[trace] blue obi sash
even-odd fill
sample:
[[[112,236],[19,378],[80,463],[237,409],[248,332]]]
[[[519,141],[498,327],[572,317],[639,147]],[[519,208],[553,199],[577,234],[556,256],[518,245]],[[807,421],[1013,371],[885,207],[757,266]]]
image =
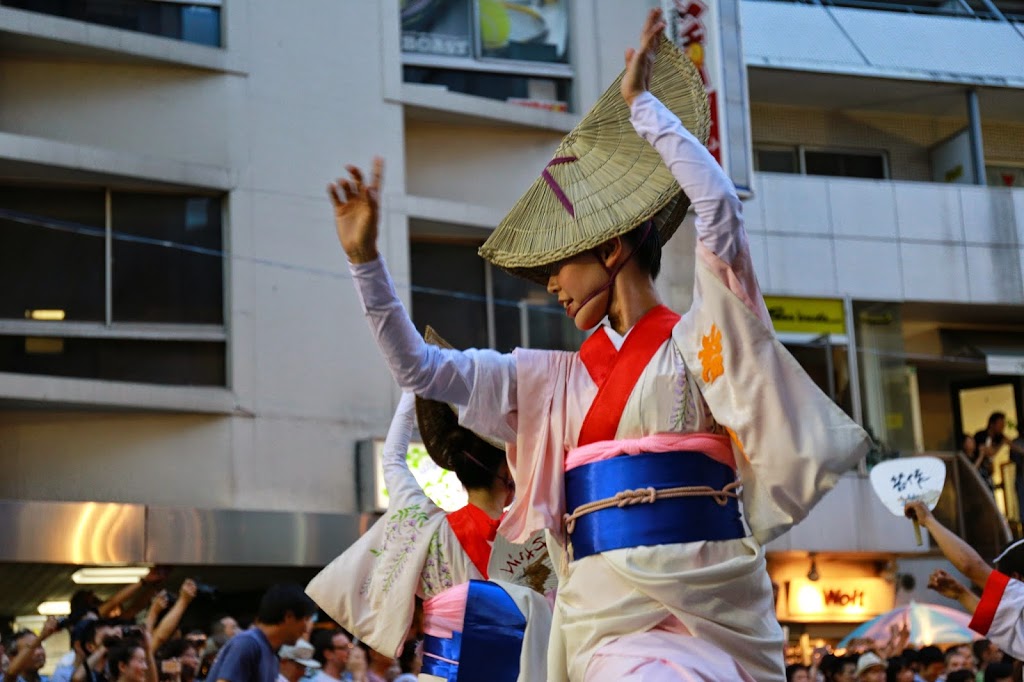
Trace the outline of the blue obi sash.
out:
[[[485,581],[470,580],[462,633],[455,632],[450,640],[426,634],[424,640],[422,673],[440,677],[450,682],[515,682],[519,675],[521,654],[525,632],[526,619],[512,598],[497,584]]]
[[[723,506],[712,495],[659,499],[653,502],[603,509],[576,518],[574,530],[569,536],[575,560],[609,550],[641,546],[736,539],[746,536],[737,498],[729,497]],[[689,486],[707,486],[718,491],[736,480],[736,474],[731,468],[699,452],[680,451],[620,456],[576,467],[565,473],[567,511],[571,513],[581,505],[613,497],[623,491],[651,487],[656,490]]]

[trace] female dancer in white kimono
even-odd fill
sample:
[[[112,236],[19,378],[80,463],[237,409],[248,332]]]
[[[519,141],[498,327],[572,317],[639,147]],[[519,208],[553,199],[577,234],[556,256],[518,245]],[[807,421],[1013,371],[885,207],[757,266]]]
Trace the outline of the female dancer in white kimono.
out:
[[[659,10],[648,15],[639,52],[629,54],[621,88],[635,130],[655,148],[695,208],[698,253],[693,306],[682,318],[661,304],[653,283],[661,250],[647,213],[632,232],[590,242],[599,244],[550,263],[548,287],[582,330],[609,320],[575,353],[523,350],[505,356],[488,350],[452,351],[427,346],[413,328],[376,250],[376,213],[381,171],[380,159],[367,186],[357,168],[349,167],[352,178],[331,187],[338,233],[370,325],[398,383],[408,390],[464,406],[459,420],[476,431],[505,440],[518,496],[498,531],[514,541],[545,527],[562,557],[549,657],[548,680],[784,680],[781,639],[762,545],[795,524],[867,450],[867,436],[828,399],[775,339],[752,268],[738,196],[714,158],[646,88],[663,28]],[[562,163],[583,135],[570,134],[551,164]],[[556,183],[558,167],[544,175],[568,211],[573,203]],[[491,239],[480,252],[498,265],[508,266],[487,253]],[[576,228],[586,224],[573,212]]]
[[[425,633],[423,680],[455,678],[461,666],[466,674],[487,663],[486,680],[540,679],[543,674],[551,608],[539,591],[548,571],[542,560],[547,552],[537,552],[530,570],[518,574],[536,578],[538,589],[505,582],[486,582],[490,572],[491,546],[503,509],[511,501],[513,489],[503,452],[457,424],[456,416],[447,405],[416,399],[408,393],[402,396],[385,443],[382,464],[390,505],[383,519],[312,581],[306,591],[330,616],[372,648],[390,655],[400,650],[408,634]],[[440,465],[455,472],[468,491],[469,503],[456,512],[445,514],[423,491],[408,468],[406,455],[416,412],[431,456]],[[497,623],[486,620],[498,613],[503,618]],[[414,604],[421,602],[423,610],[414,613]]]

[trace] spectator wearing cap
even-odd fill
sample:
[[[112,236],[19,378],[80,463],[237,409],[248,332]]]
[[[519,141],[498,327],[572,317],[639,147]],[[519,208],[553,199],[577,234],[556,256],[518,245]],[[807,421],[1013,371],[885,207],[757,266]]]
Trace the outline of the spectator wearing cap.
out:
[[[297,682],[306,675],[307,669],[319,669],[322,665],[313,658],[314,648],[310,643],[303,639],[298,639],[294,645],[285,644],[279,650],[280,665],[278,678],[278,682]]]
[[[350,678],[346,672],[350,653],[353,647],[350,637],[346,631],[340,628],[318,630],[314,632],[313,639],[315,653],[314,657],[323,667],[314,676],[312,682],[336,682]]]
[[[210,682],[277,682],[279,671],[279,662],[276,652],[283,644],[294,645],[307,630],[316,607],[300,586],[293,584],[279,584],[271,587],[261,598],[255,626],[236,635],[224,645],[210,669],[206,679]]]
[[[872,652],[868,652],[863,654],[858,658],[855,670],[855,677],[858,682],[885,682],[886,678],[886,664],[878,655]]]

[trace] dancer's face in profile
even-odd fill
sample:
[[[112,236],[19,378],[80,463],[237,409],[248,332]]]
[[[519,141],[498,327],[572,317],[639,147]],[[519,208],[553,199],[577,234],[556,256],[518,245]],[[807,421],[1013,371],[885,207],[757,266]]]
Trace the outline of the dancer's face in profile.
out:
[[[556,263],[550,267],[547,291],[556,297],[568,316],[573,319],[576,327],[582,331],[590,330],[599,324],[608,312],[611,288],[606,288],[595,296],[589,297],[608,284],[611,270],[623,250],[621,239],[616,238],[593,249]]]

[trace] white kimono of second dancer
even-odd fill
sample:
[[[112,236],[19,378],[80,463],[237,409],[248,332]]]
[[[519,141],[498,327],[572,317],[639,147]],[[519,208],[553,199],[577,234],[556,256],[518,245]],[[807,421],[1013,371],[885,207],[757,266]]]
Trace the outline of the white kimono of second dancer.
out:
[[[389,498],[388,511],[363,536],[319,573],[306,588],[308,595],[337,622],[375,650],[390,656],[400,654],[413,618],[415,595],[427,599],[455,586],[475,579],[484,580],[446,520],[447,513],[430,500],[409,469],[405,460],[415,417],[415,397],[406,392],[400,400],[383,448],[382,467]]]
[[[753,536],[734,540],[627,548],[554,564],[568,567],[561,573],[549,654],[549,680],[652,679],[647,664],[674,679],[784,679],[781,630],[777,622],[762,544],[803,518],[820,496],[867,450],[866,435],[823,394],[774,338],[753,272],[737,198],[731,184],[707,152],[653,96],[644,93],[632,106],[633,125],[658,151],[694,205],[698,238],[694,303],[644,369],[628,399],[616,432],[616,441],[628,441],[655,434],[723,434],[728,426],[734,445],[735,464],[743,483],[742,501]],[[371,325],[399,384],[424,395],[465,406],[460,418],[468,428],[509,441],[509,459],[517,485],[517,499],[498,531],[515,541],[537,528],[547,528],[556,541],[562,537],[565,456],[576,448],[581,425],[599,389],[576,353],[518,350],[511,356],[484,350],[453,352],[426,346],[415,332],[393,289],[381,260],[351,267]],[[702,337],[712,336],[716,326],[721,338],[722,376],[701,377]],[[621,347],[624,338],[604,327],[615,348]]]
[[[403,393],[383,447],[382,468],[389,499],[388,511],[367,533],[317,575],[306,588],[307,594],[337,622],[375,650],[397,657],[406,640],[413,617],[414,595],[427,600],[463,586],[471,580],[484,580],[446,520],[447,513],[435,505],[423,490],[407,466],[406,457],[415,416],[415,397],[410,393]],[[551,617],[550,607],[544,596],[521,584],[495,580],[517,604],[527,621],[520,659],[520,681],[537,682],[545,678],[547,644]],[[512,572],[506,570],[511,556],[493,556],[488,571],[498,577]],[[527,549],[535,545],[538,538],[531,537]]]

